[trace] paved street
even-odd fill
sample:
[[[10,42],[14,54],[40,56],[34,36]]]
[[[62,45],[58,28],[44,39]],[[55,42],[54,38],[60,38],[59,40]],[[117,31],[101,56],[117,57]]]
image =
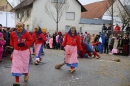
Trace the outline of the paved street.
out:
[[[101,59],[88,58],[86,59],[79,59],[79,67],[78,67],[76,72],[72,74],[73,73],[68,72],[68,68],[69,69],[67,66],[63,66],[60,70],[58,70],[54,68],[55,64],[64,62],[63,61],[64,55],[64,51],[58,50],[53,50],[45,49],[45,54],[43,57],[42,63],[39,64],[41,65],[37,65],[31,64],[30,67],[29,80],[28,82],[24,82],[23,77],[20,78],[20,82],[21,86],[130,86],[130,58],[128,57],[118,56],[103,54],[101,55]],[[11,60],[10,62],[8,57],[4,58],[4,62],[2,63],[0,63],[0,86],[12,86],[12,83],[13,85],[15,79],[11,75],[10,70]],[[111,60],[117,59],[118,57],[121,61],[122,62],[116,62]],[[33,58],[33,63],[35,60],[34,55]]]

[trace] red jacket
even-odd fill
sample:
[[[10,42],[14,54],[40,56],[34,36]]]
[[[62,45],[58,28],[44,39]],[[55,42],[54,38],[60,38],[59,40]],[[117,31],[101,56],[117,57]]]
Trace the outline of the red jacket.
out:
[[[86,46],[83,42],[81,45],[83,50],[80,52],[79,57],[80,55],[82,59],[85,53],[86,54],[87,53]]]
[[[13,31],[12,33],[11,31],[10,38],[10,44],[14,49],[19,50],[24,50],[29,49],[29,48],[32,44],[33,41],[31,35],[27,32],[26,31],[20,39],[20,42],[18,42],[18,38],[15,31]],[[21,40],[24,39],[26,40],[24,44],[26,45],[22,47],[19,47],[17,44],[23,41]]]
[[[114,32],[119,32],[120,31],[120,27],[117,25],[114,30]]]
[[[43,43],[47,40],[43,33],[38,36],[37,38],[36,33],[35,31],[32,35],[32,37],[34,41],[34,43],[38,44],[42,44],[40,43],[45,44]],[[38,38],[42,38],[42,40],[38,40]]]
[[[77,46],[79,51],[82,51],[82,49],[80,41],[80,37],[81,36],[77,35],[73,37],[71,36],[67,33],[66,33],[63,41],[62,46],[70,45],[73,46]]]

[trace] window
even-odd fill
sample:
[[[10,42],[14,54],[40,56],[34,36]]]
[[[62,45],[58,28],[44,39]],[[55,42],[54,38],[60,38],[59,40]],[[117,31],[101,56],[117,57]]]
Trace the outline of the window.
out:
[[[82,33],[82,27],[80,27],[80,33]]]
[[[27,29],[29,32],[29,25],[27,25]]]
[[[3,10],[2,7],[3,6],[0,6],[0,10]]]
[[[27,17],[31,16],[30,15],[30,11],[28,9],[27,11]]]
[[[65,28],[65,32],[68,32],[69,31],[71,26],[68,26],[68,24]]]
[[[25,28],[25,24],[23,24],[24,29]]]
[[[19,12],[17,12],[17,18],[20,18],[21,16]]]
[[[23,10],[21,14],[22,16],[23,18],[24,16],[24,12]]]
[[[67,12],[66,15],[66,19],[69,20],[75,20],[75,13],[73,12]]]
[[[65,0],[52,0],[51,2],[53,3],[57,3],[57,1],[60,3],[60,2],[65,3]]]
[[[2,11],[6,11],[7,10],[7,6],[0,6],[0,10]]]

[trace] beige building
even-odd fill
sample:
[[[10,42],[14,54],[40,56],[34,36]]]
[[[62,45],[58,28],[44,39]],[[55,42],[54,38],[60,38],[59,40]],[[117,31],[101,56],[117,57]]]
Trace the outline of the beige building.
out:
[[[0,0],[0,11],[6,11],[6,7],[7,9],[7,11],[11,11],[13,8],[7,0]]]

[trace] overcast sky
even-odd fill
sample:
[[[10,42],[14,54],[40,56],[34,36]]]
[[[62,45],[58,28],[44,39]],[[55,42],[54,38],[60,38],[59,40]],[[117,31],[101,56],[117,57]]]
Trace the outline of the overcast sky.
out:
[[[103,1],[101,0],[78,0],[82,3],[81,4],[85,5],[91,3],[99,1]]]
[[[91,3],[98,1],[103,1],[101,0],[78,0],[82,3],[81,4],[85,5]],[[7,0],[11,3],[16,0]]]
[[[80,1],[82,5],[83,4],[83,5],[89,4],[94,2],[97,2],[97,1],[103,1],[103,0],[77,0]],[[13,1],[16,1],[16,0],[8,0],[9,2],[12,3]],[[121,0],[123,2],[124,0]],[[126,2],[127,0],[125,0]],[[128,1],[129,1],[129,0]]]

